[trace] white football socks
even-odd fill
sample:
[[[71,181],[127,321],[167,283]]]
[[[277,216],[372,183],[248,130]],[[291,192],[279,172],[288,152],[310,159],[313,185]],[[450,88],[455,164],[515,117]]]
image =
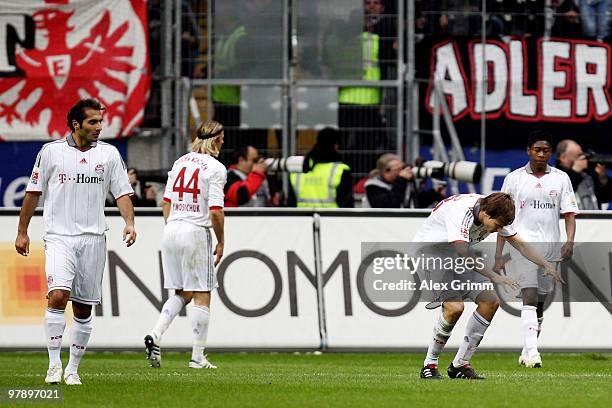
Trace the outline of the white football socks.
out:
[[[88,318],[82,319],[75,317],[73,323],[71,330],[71,337],[70,356],[68,364],[65,369],[65,373],[76,373],[82,357],[84,355],[92,330],[92,314]]]
[[[485,332],[491,323],[484,318],[476,311],[474,311],[467,324],[466,329],[466,333],[453,361],[453,365],[458,368],[469,363],[483,337]]]
[[[206,343],[207,336],[210,318],[210,312],[207,306],[194,305],[192,309],[192,328],[193,338],[192,361],[202,362],[203,353]]]
[[[164,304],[157,322],[155,326],[151,332],[157,337],[156,341],[161,341],[161,338],[170,325],[174,319],[180,312],[185,305],[184,301],[182,297],[178,295],[172,295]]]
[[[64,310],[47,308],[45,314],[45,329],[47,341],[47,346],[49,358],[49,367],[62,365],[60,356],[62,339],[66,324]]]
[[[531,357],[539,354],[537,348],[538,326],[537,310],[536,306],[522,305],[521,316],[523,330],[525,355]]]
[[[539,340],[540,333],[541,335],[542,325],[544,317],[542,316],[543,317],[538,317],[538,326],[537,337]],[[524,346],[521,352],[521,355],[526,358],[527,357],[528,357],[527,351],[525,346]]]
[[[445,347],[446,343],[451,335],[454,325],[449,323],[444,319],[443,312],[443,307],[439,316],[434,325],[434,327],[432,339],[428,348],[427,355],[424,361],[424,366],[431,364],[438,365],[439,355]]]

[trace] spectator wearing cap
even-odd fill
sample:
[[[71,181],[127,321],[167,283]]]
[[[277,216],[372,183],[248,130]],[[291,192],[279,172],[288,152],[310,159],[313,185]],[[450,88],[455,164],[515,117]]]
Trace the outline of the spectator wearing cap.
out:
[[[304,158],[303,173],[293,173],[290,177],[291,185],[287,205],[305,208],[354,208],[354,200],[352,192],[352,180],[350,167],[342,162],[339,152],[340,136],[337,130],[330,128],[325,128],[318,134],[316,144]]]

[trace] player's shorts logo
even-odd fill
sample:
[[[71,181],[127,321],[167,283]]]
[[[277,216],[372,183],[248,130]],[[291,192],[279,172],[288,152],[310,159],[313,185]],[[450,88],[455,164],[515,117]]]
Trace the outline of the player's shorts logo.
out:
[[[99,163],[95,166],[95,172],[100,175],[103,175],[104,171],[104,165]]]

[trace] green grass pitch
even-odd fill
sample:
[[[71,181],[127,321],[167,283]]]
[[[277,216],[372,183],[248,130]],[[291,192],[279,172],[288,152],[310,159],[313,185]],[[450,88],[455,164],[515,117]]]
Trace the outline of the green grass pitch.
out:
[[[220,367],[216,370],[195,370],[187,368],[190,353],[163,353],[162,369],[149,368],[143,353],[102,353],[88,352],[79,369],[84,386],[79,387],[60,385],[64,398],[62,405],[72,407],[207,407],[379,407],[384,406],[423,407],[612,407],[612,354],[575,354],[543,353],[543,369],[527,369],[517,366],[517,353],[477,353],[473,362],[476,370],[488,378],[483,381],[455,380],[429,381],[421,380],[418,375],[424,353],[324,353],[320,355],[309,353],[211,353],[208,358]],[[47,353],[29,353],[1,352],[0,357],[0,387],[25,388],[45,388],[44,376],[47,366]],[[441,368],[448,365],[454,353],[449,351],[441,358]],[[0,401],[0,406],[8,406],[6,401]],[[67,357],[63,351],[64,365]]]

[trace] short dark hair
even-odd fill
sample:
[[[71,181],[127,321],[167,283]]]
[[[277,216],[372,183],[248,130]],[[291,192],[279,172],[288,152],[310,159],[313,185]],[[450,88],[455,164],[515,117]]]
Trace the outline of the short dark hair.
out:
[[[553,144],[553,139],[552,135],[549,131],[543,130],[535,130],[530,133],[527,140],[527,147],[530,148],[534,144],[539,141],[544,141],[549,143],[552,148]]]
[[[233,151],[231,157],[230,165],[233,165],[238,164],[240,157],[247,161],[249,148],[251,147],[250,145],[246,145],[238,148]]]
[[[71,132],[75,130],[72,124],[73,121],[77,121],[78,124],[82,126],[83,121],[86,117],[85,110],[90,109],[101,111],[106,110],[99,101],[91,98],[88,98],[79,100],[74,106],[72,106],[67,115],[67,125]]]
[[[493,193],[483,198],[480,205],[480,210],[483,211],[492,218],[501,222],[504,226],[509,225],[514,221],[515,213],[515,206],[512,198],[508,193],[496,192],[498,193]]]

